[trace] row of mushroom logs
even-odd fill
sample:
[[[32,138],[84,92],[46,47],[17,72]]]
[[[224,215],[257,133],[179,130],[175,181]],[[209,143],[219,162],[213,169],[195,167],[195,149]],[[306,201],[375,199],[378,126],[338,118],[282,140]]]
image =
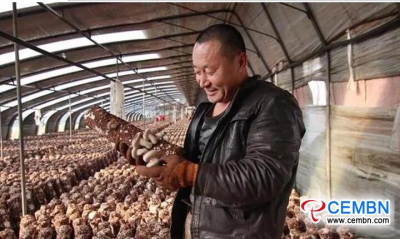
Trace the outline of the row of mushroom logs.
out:
[[[165,120],[167,121],[161,121],[153,122],[145,125],[138,123],[140,122],[132,123],[134,125],[142,130],[148,129],[152,132],[155,133],[159,132],[165,128],[171,125],[172,123],[172,122]]]
[[[71,140],[69,133],[67,134],[63,132],[51,133],[43,135],[37,136],[28,136],[24,138],[24,150],[25,160],[29,160],[33,158],[39,159],[47,154],[53,150],[57,149],[61,149],[65,147],[79,147],[79,144],[87,145],[94,140],[98,139],[99,135],[94,131],[84,130],[74,131]],[[12,163],[19,162],[19,141],[15,140],[7,140],[3,142],[3,160]]]
[[[38,210],[41,205],[45,205],[53,199],[58,198],[64,193],[69,191],[81,181],[88,178],[117,160],[117,153],[109,147],[105,147],[105,144],[109,144],[106,139],[97,137],[92,138],[93,132],[86,135],[90,140],[80,140],[72,141],[67,144],[54,144],[52,148],[46,148],[46,150],[36,149],[32,148],[31,152],[32,156],[27,157],[25,165],[26,169],[26,193],[28,213],[32,214]],[[0,163],[0,235],[18,230],[22,208],[19,163],[14,163],[3,159]],[[64,141],[63,139],[57,140],[58,136],[63,137],[61,134],[56,137],[49,137],[40,141],[46,145],[50,145],[54,142]],[[9,144],[8,147],[13,147],[13,144]],[[81,139],[86,137],[82,135]]]
[[[156,186],[155,182],[136,174],[135,167],[128,164],[122,158],[106,168],[101,170],[87,180],[82,181],[68,193],[63,193],[59,199],[54,199],[48,204],[43,206],[33,215],[24,216],[22,220],[19,234],[19,238],[55,238],[59,239],[80,238],[120,238],[157,239],[168,238],[170,222],[170,214],[174,193]]]
[[[88,178],[101,169],[106,167],[116,160],[116,151],[112,152],[109,142],[103,137],[99,137],[97,132],[90,130],[82,130],[74,132],[72,141],[67,133],[56,133],[40,136],[26,137],[27,152],[26,156],[27,172],[26,171],[27,185],[28,211],[31,215],[38,210],[39,206],[50,204],[56,199],[60,199],[63,194],[71,192],[73,186],[77,185],[80,181],[84,182]],[[18,165],[12,158],[8,160],[0,161],[0,187],[2,199],[0,205],[5,210],[0,210],[0,214],[4,215],[1,221],[0,238],[9,234],[18,234],[20,225],[27,225],[32,221],[28,218],[20,224],[19,223],[21,212],[19,173]],[[18,146],[14,141],[10,141],[6,147],[11,148],[10,152],[15,151]],[[169,125],[168,123],[157,124],[157,130]]]
[[[166,128],[159,133],[158,136],[163,138],[173,144],[183,147],[184,142],[186,133],[189,125],[189,121],[187,119],[183,119],[178,121],[174,124]]]

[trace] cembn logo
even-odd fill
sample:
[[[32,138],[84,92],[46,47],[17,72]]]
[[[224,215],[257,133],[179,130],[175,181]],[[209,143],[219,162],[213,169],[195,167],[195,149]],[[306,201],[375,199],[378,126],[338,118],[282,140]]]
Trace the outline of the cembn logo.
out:
[[[322,200],[309,199],[311,200],[307,200],[301,203],[301,210],[306,213],[309,212],[310,217],[311,219],[314,223],[318,223],[320,221],[321,217],[315,217],[314,213],[323,211],[326,207],[326,203]],[[306,208],[307,205],[311,205],[311,208]],[[318,204],[319,208],[312,207]]]
[[[383,217],[377,218],[376,215],[390,215],[390,200],[381,201],[383,200],[332,200],[326,203],[324,200],[314,199],[308,199],[300,203],[300,208],[304,213],[308,213],[309,217],[313,221],[311,222],[317,223],[321,220],[321,216],[315,215],[322,212],[327,209],[327,215],[326,219],[328,224],[357,224],[390,225],[390,217]],[[345,217],[327,217],[330,215],[328,214],[338,216],[336,215],[347,216]],[[370,217],[356,217],[354,216],[365,215]]]

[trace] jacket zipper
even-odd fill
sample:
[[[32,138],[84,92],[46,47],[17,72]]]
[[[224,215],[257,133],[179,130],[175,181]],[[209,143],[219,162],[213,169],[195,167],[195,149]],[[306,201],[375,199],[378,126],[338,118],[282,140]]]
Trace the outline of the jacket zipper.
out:
[[[205,154],[204,152],[206,152],[211,140],[216,133],[219,126],[220,126],[220,122],[224,119],[225,119],[232,109],[232,107],[238,94],[239,90],[238,90],[233,98],[230,106],[222,117],[217,121],[217,125],[214,131],[211,135],[207,141],[205,148],[204,146],[204,151],[201,158],[199,162],[200,163],[204,162]],[[198,230],[199,224],[199,217],[196,218],[195,212],[194,214],[193,212],[192,219],[192,223],[194,218],[195,219],[193,225],[194,223],[193,227],[191,226],[192,236],[194,234],[194,230],[192,230],[193,229],[195,229],[195,233],[198,238],[199,236]],[[194,187],[193,186],[191,194],[193,194],[193,200],[194,208],[197,208],[195,207],[196,201],[196,195],[194,194],[193,193],[194,189]],[[203,198],[202,197],[199,203],[201,206],[203,199]],[[217,140],[219,140],[221,135],[221,134],[217,136]],[[212,106],[215,107],[215,104]],[[204,118],[204,113],[203,116]]]
[[[237,99],[238,95],[240,91],[240,87],[235,94],[232,100],[231,104],[228,108],[225,114],[217,121],[217,125],[214,131],[208,140],[204,149],[204,152],[206,152],[209,145],[210,141],[216,133],[221,121],[226,118],[229,113],[231,113],[233,106]],[[199,228],[199,218],[196,218],[195,213],[193,213],[192,217],[192,221],[193,227],[191,226],[192,235],[193,237],[195,233],[197,238],[198,236],[199,238],[198,226]],[[193,200],[194,212],[195,210],[196,201],[196,197],[193,193],[194,191],[194,186],[192,189],[191,195],[192,193],[193,195]],[[205,154],[203,153],[199,163],[203,163],[205,156]],[[222,133],[217,136],[216,142],[220,140]],[[200,205],[202,204],[203,198],[201,198]],[[226,128],[228,124],[226,124],[224,128],[224,132]],[[212,151],[214,151],[214,146]],[[213,106],[215,107],[215,103]],[[203,116],[201,117],[204,117],[204,113]]]

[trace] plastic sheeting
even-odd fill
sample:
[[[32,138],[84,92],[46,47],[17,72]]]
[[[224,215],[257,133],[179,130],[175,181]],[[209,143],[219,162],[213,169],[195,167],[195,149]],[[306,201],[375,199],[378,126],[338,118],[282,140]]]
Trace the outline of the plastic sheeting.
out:
[[[299,165],[296,182],[296,187],[302,195],[310,195],[315,198],[328,199],[329,191],[329,185],[331,185],[333,199],[376,199],[391,200],[392,225],[388,227],[382,227],[371,229],[359,227],[353,229],[360,235],[369,235],[365,238],[400,238],[400,213],[398,209],[400,205],[400,165],[399,160],[400,152],[392,150],[393,136],[392,130],[396,125],[395,119],[396,107],[381,107],[377,108],[365,107],[332,106],[331,125],[331,164],[329,168],[326,153],[326,114],[325,107],[310,106],[303,107],[303,111],[307,132],[302,142]],[[329,169],[331,173],[331,180],[327,177]]]
[[[274,75],[275,83],[277,85],[284,89],[288,90],[290,91],[292,87],[292,78],[291,74],[290,69],[289,69],[282,71]]]
[[[124,87],[121,82],[120,80],[116,79],[115,82],[111,82],[110,85],[110,113],[121,118],[125,120],[126,118],[124,107]]]
[[[92,35],[131,30],[145,30],[148,37],[153,38],[173,34],[190,33],[190,30],[199,31],[212,24],[223,22],[212,17],[223,19],[228,23],[241,24],[237,17],[228,13],[222,13],[185,18],[137,25],[132,24],[161,17],[219,9],[234,8],[244,25],[257,31],[248,30],[248,35],[240,26],[236,26],[243,36],[247,46],[250,64],[256,74],[265,75],[269,73],[264,60],[270,69],[280,62],[288,63],[282,49],[277,40],[260,33],[268,34],[276,37],[274,32],[261,4],[266,6],[280,35],[291,60],[296,61],[319,49],[322,45],[314,27],[307,15],[303,3],[288,3],[299,10],[277,3],[179,3],[182,7],[166,3],[87,3],[64,6],[63,15],[83,30],[90,29]],[[345,30],[357,24],[373,19],[383,19],[366,24],[362,24],[352,30],[355,37],[372,29],[391,19],[398,9],[395,3],[308,3],[324,38],[328,43],[346,39]],[[396,51],[399,45],[399,29],[355,45],[353,49],[355,80],[368,79],[399,74],[400,59]],[[80,37],[62,22],[50,21],[54,17],[44,11],[22,15],[19,19],[20,37],[37,45],[67,39]],[[129,54],[141,51],[166,49],[160,52],[163,57],[190,55],[192,46],[172,49],[169,47],[178,47],[184,44],[193,44],[196,34],[148,41],[130,41],[107,44],[108,48],[117,54]],[[332,81],[346,81],[349,77],[346,47],[332,50]],[[87,47],[87,48],[63,51],[68,59],[79,62],[108,57],[107,53],[99,47]],[[38,57],[21,63],[21,74],[24,75],[65,65],[45,57]],[[38,87],[45,88],[73,80],[81,79],[84,74],[76,73],[63,77],[59,77],[38,83]],[[304,73],[303,65],[295,67],[295,87],[301,87],[311,80],[319,80]],[[0,68],[0,80],[8,80],[14,73],[13,65]],[[0,29],[11,34],[11,18],[0,17]],[[283,88],[291,90],[291,74],[286,74],[290,77],[280,76]],[[321,78],[325,73],[325,59],[321,55],[322,75],[316,77]],[[15,99],[15,92],[4,95],[6,101]],[[0,48],[0,53],[12,51],[11,45]],[[192,95],[197,90],[184,89],[184,96]],[[133,64],[138,68],[149,66],[148,62]],[[169,64],[168,60],[159,62],[153,60],[152,65]],[[8,40],[0,39],[0,47],[8,44]],[[34,89],[23,89],[23,94],[33,93]],[[174,77],[178,78],[185,72],[182,68]],[[196,100],[191,97],[189,101],[192,105]],[[174,58],[169,60],[172,64],[177,63]],[[190,61],[190,57],[178,60]],[[261,51],[255,53],[257,47]],[[183,9],[188,7],[194,10]],[[102,84],[97,82],[92,85]]]
[[[303,195],[310,195],[316,198],[328,199],[328,191],[329,187],[327,175],[326,143],[325,124],[326,120],[325,107],[307,106],[309,107],[303,107],[303,116],[305,125],[307,131],[302,141],[302,145],[300,151],[300,157],[296,181],[296,189]]]
[[[392,136],[390,148],[395,151],[400,151],[400,106],[398,106],[397,109],[397,113],[396,113],[393,127],[392,132]]]
[[[331,153],[331,165],[328,165],[326,146],[326,108],[322,106],[314,106],[311,98],[313,94],[307,85],[296,90],[295,95],[303,109],[304,119],[307,131],[302,143],[296,186],[302,195],[309,195],[315,198],[329,199],[329,188],[333,199],[377,199],[390,200],[392,224],[387,227],[372,228],[358,227],[352,228],[358,235],[367,238],[385,238],[396,239],[400,237],[400,213],[398,209],[400,205],[400,162],[399,140],[400,96],[399,77],[391,77],[357,82],[357,91],[346,90],[347,81],[331,83],[331,111],[330,124],[331,139],[330,143]]]
[[[374,79],[387,76],[391,76],[400,74],[400,54],[397,53],[400,48],[400,28],[386,33],[378,37],[373,38],[357,44],[352,44],[352,55],[354,75],[354,81],[360,81]],[[326,54],[320,56],[307,61],[300,66],[294,68],[295,84],[295,89],[305,85],[310,81],[315,80],[326,81]],[[331,61],[331,82],[348,82],[350,75],[348,60],[348,47],[341,47],[331,51],[330,57]],[[291,90],[291,78],[289,69],[278,74],[278,85],[287,90]],[[355,83],[356,85],[361,83]]]
[[[357,80],[371,79],[388,76],[398,75],[400,67],[400,54],[398,54],[398,50],[400,47],[400,29],[398,29],[388,32],[378,37],[373,38],[357,44],[353,44],[353,63],[355,78]],[[332,51],[331,56],[332,78],[332,82],[344,81],[348,79],[350,74],[347,64],[347,48],[339,48]]]
[[[331,131],[332,136],[331,147],[332,162],[331,167],[332,179],[331,177],[332,193],[332,197],[336,199],[342,199],[349,198],[362,199],[369,198],[391,200],[391,207],[392,223],[390,228],[380,226],[372,231],[365,228],[360,229],[363,233],[367,233],[378,238],[399,238],[400,234],[400,212],[398,209],[400,205],[400,164],[398,159],[400,158],[400,152],[396,152],[390,149],[391,135],[394,122],[395,107],[381,107],[377,108],[365,107],[356,107],[336,106],[332,108],[332,115],[331,120],[332,124]]]

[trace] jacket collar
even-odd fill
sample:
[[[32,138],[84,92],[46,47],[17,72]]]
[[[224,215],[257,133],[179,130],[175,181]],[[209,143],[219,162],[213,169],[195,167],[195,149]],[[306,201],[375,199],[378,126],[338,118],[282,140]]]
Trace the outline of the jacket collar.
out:
[[[226,123],[232,114],[233,115],[237,108],[238,108],[242,98],[245,97],[246,93],[251,89],[255,87],[259,81],[260,76],[256,75],[257,76],[249,77],[243,84],[236,92],[229,106],[225,111],[223,116],[218,122],[215,131],[220,132],[216,136],[215,142],[210,149],[205,152],[205,156],[203,158],[207,159],[210,154],[215,150],[215,146],[219,140],[220,136],[225,130],[228,124]],[[192,128],[191,135],[191,139],[192,139],[191,143],[196,142],[200,128],[198,127],[200,122],[202,122],[203,118],[205,114],[210,108],[215,106],[215,103],[213,104],[209,102],[204,102],[198,106],[198,113],[192,122],[194,127],[189,126]],[[190,144],[189,139],[185,143],[185,147],[187,146],[191,149],[191,153],[194,153],[195,147],[191,144]]]
[[[239,87],[234,96],[230,104],[226,110],[225,113],[225,115],[229,113],[233,107],[234,109],[235,107],[237,102],[243,97],[244,93],[255,86],[261,78],[261,76],[259,75],[255,75],[251,77],[250,77]],[[215,104],[215,102],[213,105],[214,108]]]

